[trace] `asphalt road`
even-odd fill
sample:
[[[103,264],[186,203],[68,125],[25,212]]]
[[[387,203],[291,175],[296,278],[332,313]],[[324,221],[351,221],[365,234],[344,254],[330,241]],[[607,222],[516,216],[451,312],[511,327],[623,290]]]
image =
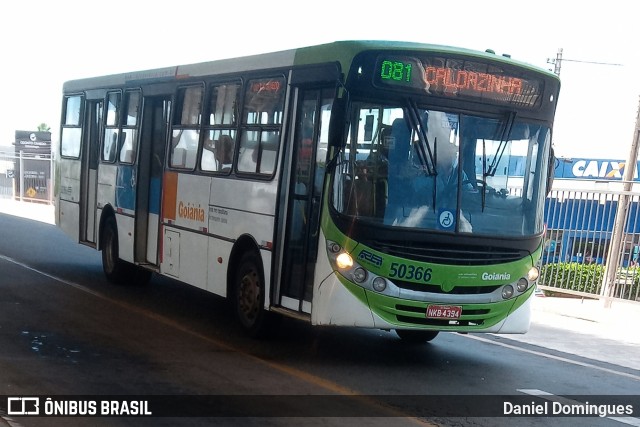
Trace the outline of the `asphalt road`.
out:
[[[535,323],[525,340],[512,336],[442,334],[428,345],[407,346],[389,332],[343,328],[315,328],[295,320],[285,320],[275,335],[265,342],[244,338],[222,299],[166,278],[155,277],[147,287],[110,286],[102,275],[99,253],[70,241],[52,225],[0,214],[0,396],[160,396],[177,399],[187,396],[235,396],[229,400],[209,402],[232,416],[222,418],[110,417],[26,417],[9,415],[4,401],[0,398],[0,421],[18,426],[207,425],[433,425],[445,426],[558,425],[640,425],[640,374],[634,363],[623,363],[633,357],[613,358],[613,353],[637,352],[638,346],[547,324]],[[512,399],[553,403],[565,396],[574,397],[577,403],[619,395],[635,396],[633,417],[545,418],[466,417],[470,412],[481,414]],[[597,354],[585,354],[586,347],[597,347]],[[304,418],[286,418],[300,413]]]

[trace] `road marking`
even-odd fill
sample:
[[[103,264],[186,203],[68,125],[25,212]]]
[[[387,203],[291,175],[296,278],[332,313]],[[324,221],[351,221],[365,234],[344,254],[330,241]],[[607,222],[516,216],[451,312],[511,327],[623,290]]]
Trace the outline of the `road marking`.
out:
[[[564,362],[601,371],[612,374],[629,378],[640,381],[640,375],[637,375],[608,368],[603,367],[588,363],[550,354],[543,353],[538,351],[527,349],[504,343],[481,337],[469,334],[467,335],[461,335],[464,337],[491,344],[539,356]]]
[[[56,281],[63,283],[90,294],[113,302],[117,304],[118,301],[112,300],[104,295],[76,283],[67,281],[57,276],[41,271],[30,266],[24,263],[7,256],[0,254],[0,258],[6,261],[17,265],[34,272],[49,278]]]
[[[144,310],[137,306],[114,299],[79,284],[49,273],[39,270],[13,258],[0,254],[0,259],[4,260],[49,278],[60,283],[67,285],[137,314],[141,315],[156,321],[220,347],[227,351],[241,354],[253,360],[290,376],[337,394],[351,397],[374,407],[378,410],[383,409],[390,415],[384,415],[380,420],[390,417],[403,418],[419,426],[438,427],[435,425],[411,415],[404,413],[397,409],[385,405],[385,403],[363,394],[355,390],[317,376],[308,372],[276,362],[267,360],[243,351],[224,342],[188,329],[171,319],[148,310]]]
[[[517,391],[526,394],[539,397],[551,401],[560,403],[564,405],[577,405],[582,406],[585,402],[581,402],[570,399],[540,390],[534,389],[517,389]],[[622,423],[633,426],[640,427],[640,419],[631,417],[623,416],[609,416],[601,418],[606,418]]]

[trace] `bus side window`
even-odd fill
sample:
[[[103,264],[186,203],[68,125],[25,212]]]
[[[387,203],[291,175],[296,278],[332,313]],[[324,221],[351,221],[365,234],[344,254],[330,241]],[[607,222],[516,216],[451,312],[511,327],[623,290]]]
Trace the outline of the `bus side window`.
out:
[[[131,138],[127,138],[127,132],[123,131],[121,134],[121,147],[120,154],[119,158],[120,162],[127,163],[133,163],[133,151],[131,145]]]
[[[180,130],[174,130],[173,134],[172,147],[170,162],[171,167],[190,169],[194,168],[196,164],[196,160],[199,137],[199,130],[193,129],[182,129]]]
[[[280,134],[284,113],[284,100],[286,84],[284,77],[277,77],[249,80],[245,87],[245,97],[239,155],[238,158],[237,171],[265,175],[270,175],[275,172]]]
[[[102,158],[103,161],[111,163],[116,161],[118,149],[118,144],[120,136],[119,127],[119,120],[121,97],[121,92],[110,92],[107,96],[106,121],[105,125]]]
[[[242,86],[238,83],[231,82],[212,86],[207,99],[208,113],[205,117],[204,142],[201,157],[200,167],[204,171],[227,173],[231,171],[234,157],[235,143],[236,139],[239,98]]]
[[[244,131],[240,143],[240,150],[239,152],[237,170],[240,172],[244,172],[253,173],[257,172],[257,163],[259,151],[258,131]]]
[[[196,167],[199,140],[202,109],[202,99],[205,88],[201,85],[195,85],[178,89],[178,108],[174,117],[169,164],[171,167],[192,170]]]
[[[277,152],[279,140],[279,132],[275,131],[271,131],[267,132],[262,132],[263,137],[260,145],[261,153],[260,164],[258,172],[262,174],[272,174],[275,170],[277,156]]]
[[[65,107],[63,111],[64,116],[61,143],[61,156],[66,157],[79,158],[81,149],[81,140],[82,128],[80,124],[81,111],[83,106],[83,97],[78,95],[79,96],[73,96],[65,97]]]
[[[232,165],[233,159],[233,154],[235,145],[235,141],[231,136],[227,135],[221,135],[219,140],[217,141],[215,155],[216,161],[218,165],[218,170],[225,172],[230,170]]]
[[[111,163],[115,161],[116,157],[117,148],[118,142],[118,129],[105,129],[105,135],[104,144],[102,158],[103,161]]]
[[[212,135],[207,135],[204,140],[201,161],[201,169],[205,171],[217,171],[217,165],[215,155],[215,142]]]
[[[202,153],[201,169],[205,171],[220,172],[230,172],[233,161],[233,154],[235,146],[235,141],[233,136],[228,134],[221,134],[223,131],[210,131],[205,140]],[[230,131],[224,131],[234,134],[236,132]]]
[[[125,109],[126,113],[121,131],[121,138],[119,160],[123,163],[131,164],[135,162],[137,155],[137,133],[138,112],[140,103],[140,93],[136,91],[130,91],[125,93]]]
[[[246,131],[243,135],[240,145],[240,152],[237,169],[241,172],[269,175],[273,173],[275,169],[279,139],[279,131]]]

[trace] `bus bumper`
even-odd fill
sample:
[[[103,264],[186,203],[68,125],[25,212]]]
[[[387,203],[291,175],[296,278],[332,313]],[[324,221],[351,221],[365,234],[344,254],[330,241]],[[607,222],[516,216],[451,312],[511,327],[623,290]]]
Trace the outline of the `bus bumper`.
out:
[[[314,289],[311,319],[313,325],[323,325],[348,326],[382,329],[423,329],[456,332],[466,332],[516,334],[526,333],[530,327],[531,309],[531,303],[530,292],[520,297],[524,299],[519,305],[513,301],[501,303],[508,304],[511,309],[506,308],[505,317],[484,327],[480,325],[467,326],[463,325],[431,326],[401,322],[396,323],[387,320],[375,312],[372,307],[381,308],[376,294],[354,285],[348,287],[340,281],[334,271]],[[401,303],[405,300],[386,300],[387,312],[381,311],[385,317],[396,317],[389,315],[396,303]]]

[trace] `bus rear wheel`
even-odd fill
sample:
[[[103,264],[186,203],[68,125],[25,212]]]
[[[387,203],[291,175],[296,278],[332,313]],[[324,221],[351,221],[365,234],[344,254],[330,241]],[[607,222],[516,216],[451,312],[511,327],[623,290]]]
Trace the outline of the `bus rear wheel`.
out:
[[[105,221],[101,242],[102,250],[102,264],[105,275],[110,282],[121,284],[124,280],[126,265],[119,257],[119,252],[117,228],[116,220],[113,216],[109,216]]]
[[[434,339],[439,333],[439,331],[421,330],[395,330],[396,334],[405,342],[414,344],[418,344],[428,342]]]
[[[111,215],[105,222],[101,240],[102,252],[102,264],[105,275],[110,282],[117,284],[133,283],[138,284],[147,284],[152,276],[152,272],[125,261],[119,258],[119,245],[116,219]]]

